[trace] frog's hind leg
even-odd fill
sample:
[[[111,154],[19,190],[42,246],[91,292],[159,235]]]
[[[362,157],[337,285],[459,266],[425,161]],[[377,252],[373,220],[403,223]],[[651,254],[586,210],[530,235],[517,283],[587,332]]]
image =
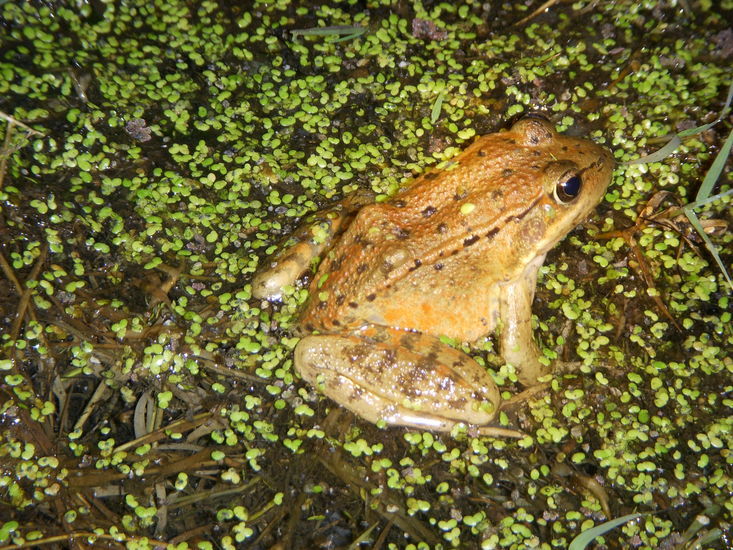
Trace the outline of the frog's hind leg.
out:
[[[319,212],[300,225],[278,252],[266,260],[265,266],[256,273],[252,281],[252,294],[255,298],[269,300],[279,300],[284,286],[291,285],[306,272],[312,261],[331,247],[334,241],[348,226],[359,209],[373,200],[371,192],[359,191],[349,195],[331,208]]]
[[[335,401],[370,421],[437,431],[449,431],[458,423],[482,426],[492,421],[500,403],[499,391],[487,371],[467,355],[442,343],[439,338],[425,334],[384,327],[370,326],[365,329],[343,334],[309,335],[301,340],[295,350],[295,366],[301,376]]]

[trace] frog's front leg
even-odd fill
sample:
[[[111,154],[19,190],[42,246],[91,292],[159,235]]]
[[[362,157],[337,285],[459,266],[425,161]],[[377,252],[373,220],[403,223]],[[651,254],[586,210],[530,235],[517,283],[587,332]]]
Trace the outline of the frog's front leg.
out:
[[[305,273],[314,259],[320,256],[331,247],[334,241],[348,226],[356,212],[363,206],[373,200],[373,195],[366,191],[359,191],[348,196],[331,208],[319,212],[297,228],[288,240],[293,242],[266,260],[266,267],[259,270],[252,279],[252,294],[256,299],[275,300],[280,299],[283,287],[292,284]]]
[[[372,325],[350,333],[317,335],[309,335],[301,340],[295,350],[295,366],[302,377],[335,401],[360,416],[370,421],[437,431],[449,431],[458,423],[482,426],[492,421],[500,403],[499,391],[490,375],[477,363],[467,355],[444,344],[438,338],[425,334]],[[518,436],[516,431],[489,428],[486,434]]]
[[[532,326],[532,307],[538,271],[544,260],[544,254],[533,262],[529,264],[521,276],[514,281],[501,285],[499,313],[501,324],[499,328],[499,341],[501,354],[505,361],[515,367],[519,381],[525,385],[535,385],[538,379],[550,372],[550,368],[539,361],[540,353],[534,341]]]

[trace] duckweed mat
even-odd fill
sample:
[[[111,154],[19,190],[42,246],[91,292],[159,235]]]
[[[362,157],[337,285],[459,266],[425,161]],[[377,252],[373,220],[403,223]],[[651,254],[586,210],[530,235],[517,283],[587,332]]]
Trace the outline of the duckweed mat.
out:
[[[240,2],[184,0],[0,1],[0,456],[0,550],[24,548],[376,548],[566,548],[579,534],[628,513],[643,514],[594,540],[588,547],[650,549],[728,548],[732,543],[733,328],[730,287],[678,206],[690,203],[732,126],[729,112],[710,130],[685,138],[675,153],[657,163],[622,164],[660,148],[673,134],[717,119],[733,77],[733,1],[688,0],[552,3],[345,1],[313,5],[285,0]],[[381,199],[393,194],[412,177],[455,155],[478,135],[495,132],[532,110],[545,113],[564,133],[585,136],[611,149],[619,163],[604,201],[593,216],[550,253],[541,272],[535,304],[536,333],[546,356],[559,365],[546,390],[512,406],[499,421],[528,435],[519,440],[478,437],[469,429],[442,434],[373,426],[346,412],[302,382],[291,366],[297,314],[307,295],[307,277],[272,304],[251,297],[251,277],[306,216],[356,190],[369,189]],[[733,256],[730,194],[697,211],[727,268]],[[488,368],[507,399],[523,390],[488,338],[458,345]],[[729,160],[713,192],[731,188]]]

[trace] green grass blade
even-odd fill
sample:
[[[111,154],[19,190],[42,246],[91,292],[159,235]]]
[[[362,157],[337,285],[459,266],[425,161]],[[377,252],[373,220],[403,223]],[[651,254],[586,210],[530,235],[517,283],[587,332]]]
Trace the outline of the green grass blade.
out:
[[[696,197],[696,201],[708,198],[713,187],[721,174],[731,150],[733,147],[733,130],[732,130],[712,164],[704,178]]]
[[[339,26],[318,27],[303,29],[294,29],[290,31],[293,36],[341,36],[347,38],[357,37],[365,33],[367,29],[361,26]]]
[[[719,116],[719,118],[723,118],[727,109],[730,107],[731,103],[733,100],[733,82],[731,82],[728,92],[726,103],[724,107]]]
[[[720,510],[720,505],[714,504],[709,506],[699,514],[695,518],[682,535],[681,539],[678,544],[678,548],[687,547],[688,543],[703,529],[709,526],[711,516],[716,516]],[[720,530],[716,528],[707,533],[703,533],[699,539],[695,542],[699,545],[707,544],[716,540],[715,538],[709,538],[721,534]]]
[[[733,194],[733,188],[726,191],[703,199],[697,200],[691,203],[684,205],[685,208],[698,209],[709,204],[717,201],[729,195]]]
[[[682,131],[677,134],[678,137],[683,138],[693,135],[699,134],[706,131],[714,126],[720,122],[720,119],[717,119],[712,122],[699,126]]]
[[[623,163],[624,165],[645,164],[656,162],[660,162],[669,156],[678,148],[681,143],[681,139],[677,134],[671,138],[669,142],[655,152]]]
[[[697,547],[702,547],[722,539],[722,532],[719,528],[714,528],[709,532],[696,541],[699,546]]]
[[[731,289],[733,290],[733,283],[724,264],[722,262],[713,243],[705,232],[695,212],[690,208],[685,207],[683,211],[692,225],[705,243],[706,247],[715,260],[725,277]]]
[[[373,542],[370,537],[372,532],[380,523],[376,522],[371,526],[348,546],[348,550],[357,550],[361,545],[366,543]]]
[[[568,550],[584,550],[596,537],[600,536],[613,529],[627,522],[648,514],[637,513],[633,513],[615,519],[594,527],[579,534],[571,543]]]
[[[331,41],[333,43],[337,43],[354,39],[363,34],[364,34],[364,31],[360,31],[350,34],[346,35]]]

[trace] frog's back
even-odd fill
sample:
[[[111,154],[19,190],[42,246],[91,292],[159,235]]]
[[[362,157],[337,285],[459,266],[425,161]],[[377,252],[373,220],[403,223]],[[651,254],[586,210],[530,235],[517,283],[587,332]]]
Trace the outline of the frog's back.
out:
[[[599,201],[610,176],[612,161],[606,151],[591,142],[558,135],[547,122],[527,119],[510,130],[481,137],[442,170],[426,173],[389,201],[363,207],[340,241],[321,264],[311,287],[311,298],[301,318],[306,330],[335,331],[368,323],[448,335],[470,340],[495,329],[498,286],[519,276],[527,265],[543,255]],[[570,208],[557,204],[552,194],[556,178],[564,178],[562,170],[585,173],[584,199]]]

